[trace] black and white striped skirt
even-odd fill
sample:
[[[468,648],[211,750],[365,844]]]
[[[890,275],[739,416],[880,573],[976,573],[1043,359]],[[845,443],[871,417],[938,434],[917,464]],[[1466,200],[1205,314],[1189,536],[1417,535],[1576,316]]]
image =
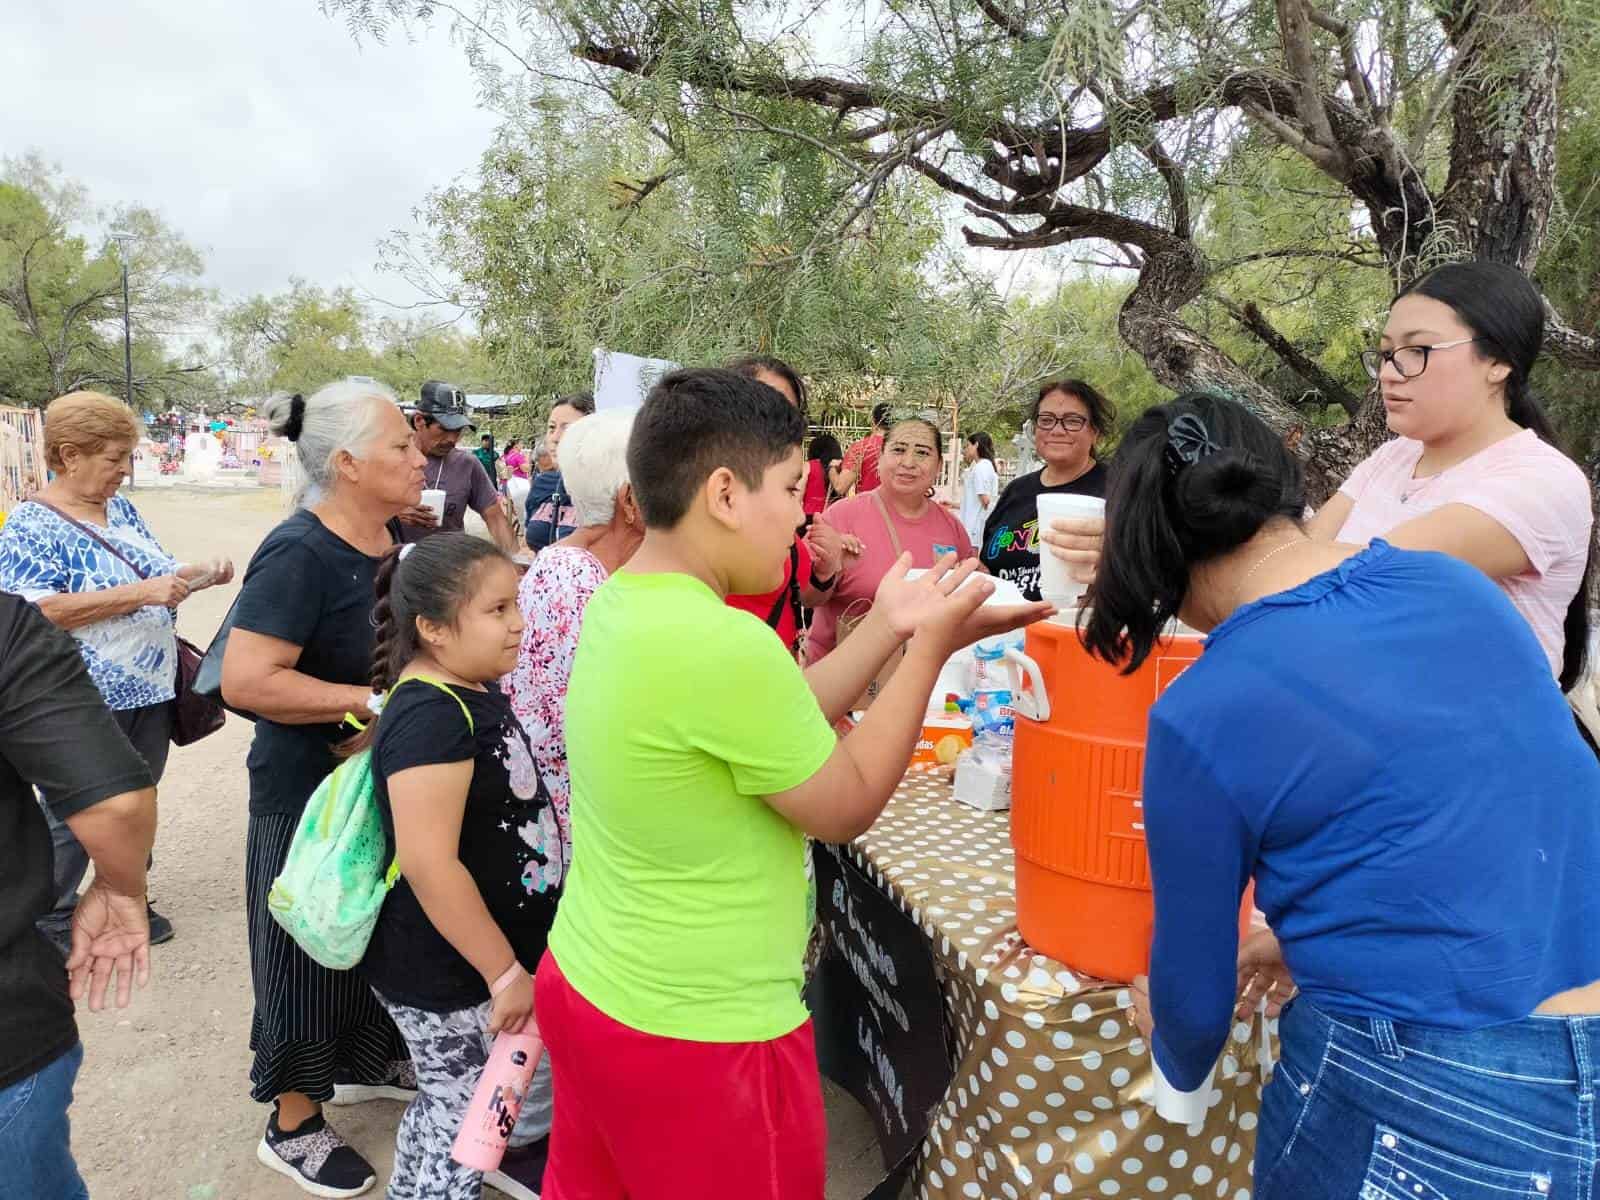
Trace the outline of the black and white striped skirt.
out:
[[[404,1040],[373,992],[356,972],[330,970],[311,960],[270,916],[267,894],[285,861],[298,821],[296,815],[266,814],[249,817],[246,852],[246,896],[254,1006],[250,1045],[254,1055],[251,1077],[253,1099],[265,1103],[286,1092],[299,1092],[318,1102],[332,1098],[334,1081],[368,1084],[383,1084],[409,1056]]]

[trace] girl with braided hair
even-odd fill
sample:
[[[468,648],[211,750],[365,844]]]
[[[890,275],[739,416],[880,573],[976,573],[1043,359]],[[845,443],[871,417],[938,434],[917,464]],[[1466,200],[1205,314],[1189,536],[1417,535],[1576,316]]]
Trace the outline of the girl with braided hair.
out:
[[[533,1018],[533,969],[543,955],[566,865],[554,810],[524,731],[496,682],[515,667],[525,623],[517,603],[518,573],[510,560],[490,543],[464,534],[445,533],[389,553],[377,572],[372,689],[386,695],[381,716],[350,748],[371,744],[375,800],[401,877],[386,898],[360,970],[404,1035],[416,1069],[418,1089],[400,1124],[388,1200],[477,1200],[483,1174],[454,1162],[449,1153],[499,1030],[519,1031]],[[512,1139],[512,1152],[492,1182],[514,1196],[536,1195],[552,1113],[549,1065],[541,1063]]]

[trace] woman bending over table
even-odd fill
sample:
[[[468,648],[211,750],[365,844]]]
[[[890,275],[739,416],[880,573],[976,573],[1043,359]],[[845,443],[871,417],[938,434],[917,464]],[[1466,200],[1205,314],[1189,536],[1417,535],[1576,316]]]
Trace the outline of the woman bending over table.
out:
[[[1204,1094],[1235,1015],[1238,905],[1249,880],[1275,937],[1256,956],[1281,959],[1301,990],[1281,1013],[1281,1061],[1263,1097],[1254,1168],[1256,1200],[1418,1196],[1464,1200],[1588,1194],[1598,1147],[1591,1099],[1600,1058],[1600,767],[1580,739],[1533,629],[1485,574],[1452,555],[1313,540],[1297,522],[1305,504],[1297,462],[1275,434],[1233,401],[1192,394],[1143,414],[1121,445],[1108,503],[1106,539],[1086,641],[1106,661],[1138,666],[1172,617],[1209,634],[1204,655],[1163,693],[1150,712],[1143,803],[1157,912],[1147,999],[1135,998],[1161,1081]]]

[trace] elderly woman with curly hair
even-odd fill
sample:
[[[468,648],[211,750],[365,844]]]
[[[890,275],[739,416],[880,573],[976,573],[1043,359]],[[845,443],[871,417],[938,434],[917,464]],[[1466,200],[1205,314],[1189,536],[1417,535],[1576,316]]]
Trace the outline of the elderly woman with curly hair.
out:
[[[589,417],[574,426],[562,444],[562,460],[570,480],[578,528],[540,553],[520,584],[518,601],[526,622],[517,666],[502,685],[533,746],[535,758],[555,807],[563,863],[571,860],[570,789],[565,738],[565,700],[584,612],[595,591],[629,560],[644,538],[643,522],[629,482],[626,453],[635,414],[630,411],[612,411]]]
[[[175,608],[197,590],[232,580],[233,566],[226,558],[183,566],[164,550],[131,502],[118,492],[131,471],[131,456],[142,430],[127,404],[101,393],[83,391],[60,396],[45,409],[44,453],[52,478],[36,496],[15,508],[0,531],[0,588],[32,601],[49,621],[72,635],[112,714],[159,784],[168,758],[177,670]],[[39,926],[65,952],[70,941],[71,918],[89,858],[65,823],[52,818],[54,908]],[[151,942],[155,945],[174,936],[170,921],[150,910]]]

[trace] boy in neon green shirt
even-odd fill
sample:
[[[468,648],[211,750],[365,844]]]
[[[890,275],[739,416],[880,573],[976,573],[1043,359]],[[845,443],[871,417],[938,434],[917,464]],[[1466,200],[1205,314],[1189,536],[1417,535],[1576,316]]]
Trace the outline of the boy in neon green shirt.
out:
[[[802,511],[804,421],[778,392],[728,371],[692,370],[669,374],[653,390],[636,420],[628,452],[629,476],[647,528],[642,548],[590,599],[566,698],[566,738],[572,781],[573,863],[536,987],[538,1021],[552,1057],[557,1110],[543,1194],[553,1200],[671,1200],[717,1196],[815,1200],[823,1194],[825,1128],[810,1022],[799,994],[807,926],[804,834],[842,843],[871,826],[907,767],[938,670],[953,649],[1048,613],[1045,604],[1004,610],[978,608],[993,586],[981,580],[956,592],[977,564],[906,580],[907,558],[887,574],[871,613],[841,648],[803,673],[758,618],[724,604],[727,593],[757,594],[778,587]],[[841,741],[831,726],[908,636],[907,656],[858,729]]]

